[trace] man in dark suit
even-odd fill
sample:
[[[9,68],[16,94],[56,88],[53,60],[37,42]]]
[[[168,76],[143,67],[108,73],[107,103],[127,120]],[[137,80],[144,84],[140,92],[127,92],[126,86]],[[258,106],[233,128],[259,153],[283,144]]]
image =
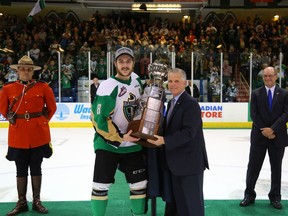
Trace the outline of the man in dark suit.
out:
[[[253,121],[250,142],[251,142],[249,160],[246,181],[246,187],[244,195],[244,199],[240,202],[240,206],[244,207],[254,203],[256,198],[255,185],[259,175],[267,150],[268,152],[271,169],[271,187],[268,195],[271,205],[277,209],[282,209],[281,200],[281,183],[282,161],[285,149],[288,143],[287,130],[286,124],[288,120],[288,93],[287,91],[276,86],[277,74],[273,67],[266,67],[263,72],[263,80],[265,85],[253,91],[251,97],[251,117]],[[271,93],[271,104],[269,107],[269,90]]]
[[[93,82],[90,86],[90,91],[91,103],[93,103],[94,98],[96,95],[97,90],[100,84],[99,83],[98,77],[94,77],[93,80]]]
[[[162,136],[154,135],[157,139],[156,141],[149,139],[147,141],[155,145],[163,147],[164,153],[164,164],[169,174],[168,178],[171,178],[171,184],[173,199],[172,203],[166,203],[166,210],[165,215],[174,216],[204,216],[203,178],[205,169],[209,167],[208,162],[202,125],[201,111],[197,100],[193,98],[185,91],[186,82],[186,73],[181,69],[175,68],[168,71],[168,88],[174,97],[168,104],[168,113],[164,121],[164,135]],[[174,109],[172,103],[175,102]]]

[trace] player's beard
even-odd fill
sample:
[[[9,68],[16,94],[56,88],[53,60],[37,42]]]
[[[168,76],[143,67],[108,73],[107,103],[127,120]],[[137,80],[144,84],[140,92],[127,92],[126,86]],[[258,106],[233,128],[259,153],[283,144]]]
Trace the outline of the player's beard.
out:
[[[130,68],[125,67],[127,68],[122,68],[117,70],[117,73],[122,77],[129,77],[131,75],[132,71],[132,69]],[[123,69],[125,72],[124,74],[122,71]]]

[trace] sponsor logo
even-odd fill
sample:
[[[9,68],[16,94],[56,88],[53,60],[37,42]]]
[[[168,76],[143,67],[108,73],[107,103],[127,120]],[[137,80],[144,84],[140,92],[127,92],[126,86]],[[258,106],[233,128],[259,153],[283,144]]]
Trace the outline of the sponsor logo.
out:
[[[223,106],[221,105],[217,105],[215,106],[201,106],[201,110],[202,118],[210,118],[208,119],[215,118],[222,118],[223,110]]]
[[[65,120],[69,115],[70,114],[69,107],[63,103],[58,103],[57,105],[57,109],[54,115],[56,119],[61,120]]]
[[[81,120],[86,119],[91,119],[91,108],[89,107],[85,107],[85,105],[83,104],[76,104],[74,110],[74,114],[79,115],[80,115],[80,118]]]

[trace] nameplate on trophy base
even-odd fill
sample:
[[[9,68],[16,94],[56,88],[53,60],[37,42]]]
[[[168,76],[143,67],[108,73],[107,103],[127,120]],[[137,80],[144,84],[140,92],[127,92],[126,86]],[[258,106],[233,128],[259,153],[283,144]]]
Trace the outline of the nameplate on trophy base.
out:
[[[145,107],[141,120],[130,121],[129,126],[128,125],[129,130],[133,130],[132,131],[131,137],[132,136],[143,139],[151,139],[156,140],[156,138],[152,135],[157,134],[159,126],[160,113],[154,110],[153,110],[146,108]]]

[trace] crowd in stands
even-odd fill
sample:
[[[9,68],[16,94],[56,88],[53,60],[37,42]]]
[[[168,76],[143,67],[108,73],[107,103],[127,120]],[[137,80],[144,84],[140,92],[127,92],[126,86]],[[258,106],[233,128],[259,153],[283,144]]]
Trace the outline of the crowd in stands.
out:
[[[109,15],[103,16],[99,12],[95,12],[90,20],[74,21],[66,19],[55,19],[37,16],[30,24],[14,15],[4,15],[0,17],[0,88],[3,83],[17,79],[17,74],[8,65],[15,63],[25,54],[29,53],[35,64],[42,66],[42,70],[37,72],[34,78],[44,80],[50,84],[57,97],[58,91],[58,81],[61,80],[61,93],[65,96],[70,96],[77,91],[77,82],[79,78],[84,76],[88,77],[88,67],[90,67],[92,78],[96,76],[101,80],[107,79],[107,52],[113,52],[122,45],[133,48],[136,62],[135,72],[144,80],[149,78],[147,66],[150,62],[150,52],[153,58],[171,66],[172,58],[171,53],[175,53],[175,64],[186,71],[189,79],[191,78],[191,53],[194,53],[194,79],[207,81],[207,101],[219,101],[219,95],[221,91],[220,80],[222,80],[223,94],[227,96],[224,101],[236,101],[237,91],[235,84],[236,72],[240,71],[249,83],[250,53],[253,53],[253,63],[252,67],[253,89],[262,84],[260,70],[267,65],[277,67],[283,78],[282,87],[286,87],[286,66],[288,62],[288,21],[284,20],[272,21],[268,23],[263,21],[259,16],[249,17],[243,20],[226,20],[224,24],[211,20],[204,20],[201,15],[191,19],[175,20],[156,18],[150,19],[138,14],[126,13],[117,14],[113,12]],[[61,54],[61,76],[58,77],[58,50]],[[220,63],[221,53],[223,53],[223,77],[220,77]],[[236,89],[234,93],[235,98],[228,99],[228,89]],[[91,54],[91,63],[88,65],[88,50]],[[280,66],[280,53],[283,53],[282,65]],[[200,88],[200,95],[205,91]]]

